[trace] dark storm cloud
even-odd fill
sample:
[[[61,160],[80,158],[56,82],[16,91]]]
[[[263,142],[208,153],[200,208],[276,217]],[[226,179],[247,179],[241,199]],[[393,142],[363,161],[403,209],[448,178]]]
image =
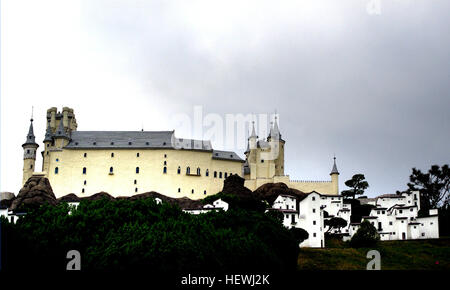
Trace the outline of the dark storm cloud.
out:
[[[84,24],[89,32],[107,46],[112,55],[125,55],[126,61],[112,60],[119,69],[127,70],[145,86],[155,89],[164,97],[171,100],[174,112],[180,111],[191,112],[193,105],[202,105],[208,113],[271,113],[276,109],[280,115],[280,126],[287,143],[286,172],[296,179],[328,179],[333,153],[337,155],[342,187],[344,181],[359,172],[365,173],[370,185],[369,195],[404,189],[412,166],[427,169],[433,164],[450,163],[450,95],[449,75],[450,67],[450,21],[446,13],[450,7],[449,1],[382,1],[381,15],[369,15],[365,9],[366,1],[324,1],[329,9],[312,9],[306,14],[293,10],[291,15],[276,14],[278,7],[271,8],[276,2],[264,2],[261,7],[242,11],[209,11],[210,6],[193,14],[174,4],[169,5],[164,2],[124,1],[87,3],[84,7]],[[230,21],[214,25],[215,16],[220,17],[220,13],[229,13]],[[206,16],[213,20],[197,23],[196,17]],[[235,13],[245,15],[236,18]]]

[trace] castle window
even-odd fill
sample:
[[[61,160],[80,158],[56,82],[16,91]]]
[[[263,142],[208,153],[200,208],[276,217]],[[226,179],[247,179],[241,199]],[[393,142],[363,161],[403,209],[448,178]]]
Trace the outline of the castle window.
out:
[[[139,167],[136,167],[136,174],[139,174]]]
[[[206,190],[204,190],[204,195],[206,195]]]
[[[134,184],[137,184],[137,180],[134,180]]]
[[[167,154],[164,154],[164,158],[167,158]]]
[[[261,159],[261,163],[264,163],[264,159]]]
[[[135,192],[138,192],[138,188],[135,188]]]
[[[59,162],[59,160],[60,159],[56,158],[56,162]]]
[[[186,170],[186,174],[190,174],[190,167],[187,167]]]
[[[98,143],[94,142],[93,141],[93,145],[96,145]]]
[[[227,178],[228,177],[228,173],[225,172],[224,174],[224,178]]]
[[[167,167],[164,167],[163,169],[163,173],[166,174],[167,172]]]
[[[181,188],[178,188],[178,193],[182,192],[181,191]]]
[[[181,172],[181,170],[180,165],[177,170],[177,174],[180,174]]]
[[[113,167],[110,167],[110,174],[113,173]]]
[[[146,142],[146,145],[149,145],[149,142]]]
[[[86,179],[85,181],[84,179],[84,185],[88,184],[87,183]]]
[[[137,153],[136,156],[139,157],[140,157],[140,153]]]
[[[313,221],[313,225],[316,225],[316,221]]]
[[[57,167],[55,167],[54,173],[57,174],[59,173],[59,168]]]
[[[28,150],[27,148],[27,154],[31,153],[30,152],[29,148]]]
[[[164,161],[164,165],[167,165],[167,161]]]
[[[87,156],[87,153],[84,153],[84,158],[88,157]]]
[[[209,170],[207,168],[205,175],[208,176],[209,176]]]
[[[193,190],[192,188],[191,193],[194,194],[194,189]]]
[[[83,170],[83,174],[86,174],[86,167],[84,167]]]
[[[85,191],[84,187],[82,190],[82,193],[86,192]]]
[[[114,157],[114,153],[111,153],[111,157],[113,158]]]
[[[222,178],[222,172],[219,172],[219,178]]]
[[[217,171],[214,171],[214,178],[217,178]]]
[[[46,155],[49,155],[49,151],[48,152],[47,150]]]
[[[200,168],[197,168],[197,175],[200,175]]]
[[[114,145],[114,142],[109,143],[112,145]]]
[[[33,167],[33,165],[30,165],[30,169],[34,168]]]
[[[128,145],[132,145],[132,142],[128,142]]]

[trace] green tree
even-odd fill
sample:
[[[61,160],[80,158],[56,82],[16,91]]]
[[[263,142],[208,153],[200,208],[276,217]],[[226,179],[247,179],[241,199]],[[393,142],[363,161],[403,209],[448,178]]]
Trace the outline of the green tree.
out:
[[[441,167],[437,165],[432,165],[430,170],[426,173],[421,172],[421,170],[412,167],[412,173],[410,176],[410,181],[408,184],[408,191],[419,191],[421,196],[421,209],[425,212],[432,208],[444,208],[448,206],[450,201],[449,193],[450,189],[450,172],[449,165],[446,164]]]
[[[365,220],[361,223],[360,227],[350,240],[350,246],[353,247],[369,247],[376,246],[376,245],[380,239],[379,235],[376,229],[369,221]]]
[[[330,232],[333,229],[338,229],[338,230],[340,233],[340,229],[347,226],[347,221],[342,218],[338,217],[333,217],[324,221],[324,225],[329,227],[326,233]]]
[[[345,185],[350,188],[350,189],[342,191],[341,194],[345,197],[351,197],[354,199],[356,195],[362,195],[364,192],[369,186],[368,182],[365,180],[365,176],[362,174],[355,174],[351,179],[346,181]]]

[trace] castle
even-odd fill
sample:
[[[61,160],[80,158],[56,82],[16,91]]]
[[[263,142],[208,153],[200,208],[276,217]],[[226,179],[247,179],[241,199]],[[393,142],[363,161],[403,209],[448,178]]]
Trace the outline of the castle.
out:
[[[187,196],[192,199],[200,199],[221,191],[223,186],[223,180],[233,173],[245,178],[245,186],[252,191],[266,183],[282,182],[290,187],[305,192],[316,191],[325,194],[338,195],[338,172],[335,160],[330,174],[332,180],[319,182],[307,181],[292,181],[284,173],[284,150],[285,142],[282,138],[276,119],[271,127],[269,135],[266,140],[259,140],[253,123],[252,133],[249,137],[244,161],[235,152],[214,150],[210,141],[176,138],[174,131],[77,131],[78,126],[73,108],[64,107],[61,113],[54,107],[47,110],[47,122],[42,155],[42,172],[36,172],[35,165],[38,146],[35,139],[32,118],[25,142],[22,146],[24,150],[23,185],[33,175],[47,176],[57,197],[72,193],[82,196],[88,196],[104,190],[114,196],[131,195],[151,191],[155,191],[168,196],[175,197]]]

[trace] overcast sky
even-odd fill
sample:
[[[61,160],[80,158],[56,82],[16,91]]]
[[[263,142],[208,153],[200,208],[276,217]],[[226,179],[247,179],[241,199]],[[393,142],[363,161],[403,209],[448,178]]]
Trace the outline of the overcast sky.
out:
[[[412,166],[426,170],[433,164],[450,163],[450,12],[450,1],[409,0],[379,0],[380,9],[368,10],[366,5],[373,0],[335,1],[129,1],[96,0],[80,1],[43,1],[1,0],[1,191],[19,192],[22,176],[22,148],[28,129],[31,109],[34,105],[35,133],[41,147],[45,132],[45,113],[48,108],[66,106],[74,108],[80,130],[141,130],[177,130],[177,137],[199,138],[198,134],[176,126],[172,118],[181,112],[192,117],[195,105],[202,106],[203,114],[256,114],[279,113],[281,134],[286,141],[285,171],[293,179],[327,180],[332,166],[332,156],[336,154],[340,178],[340,190],[344,189],[344,182],[356,173],[364,173],[370,185],[367,194],[373,196],[405,189]],[[235,151],[244,157],[242,148],[213,141],[214,148]],[[42,165],[39,154],[37,168]]]

